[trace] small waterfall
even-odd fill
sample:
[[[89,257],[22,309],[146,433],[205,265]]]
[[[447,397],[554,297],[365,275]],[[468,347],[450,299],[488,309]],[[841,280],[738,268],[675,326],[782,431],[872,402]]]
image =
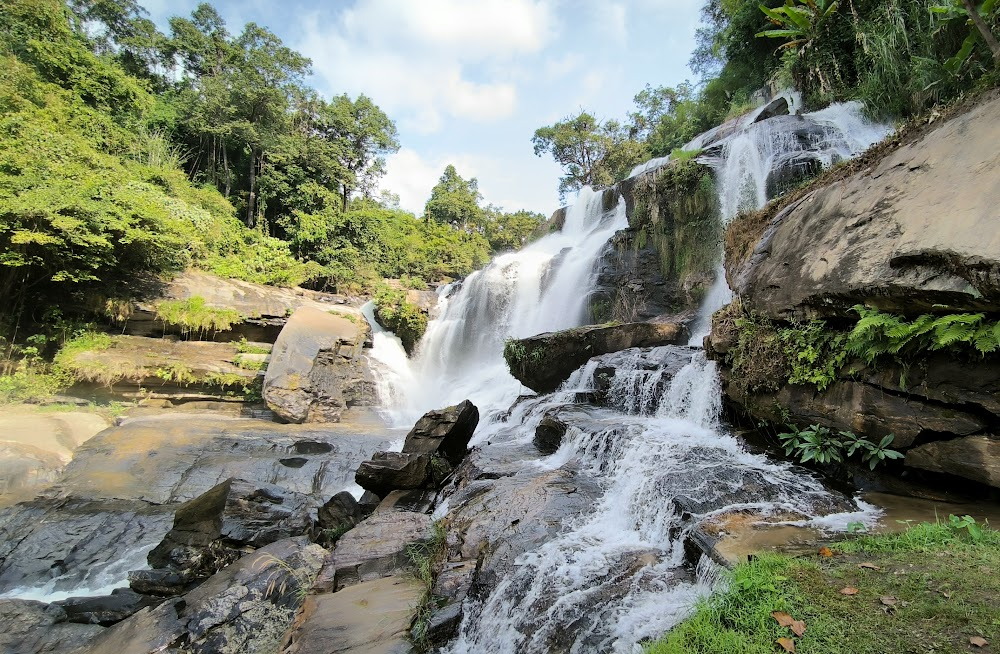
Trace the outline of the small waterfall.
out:
[[[411,363],[400,339],[380,325],[375,318],[375,302],[369,301],[362,306],[361,310],[372,330],[373,346],[367,355],[376,386],[376,390],[379,401],[379,412],[390,427],[412,427],[412,413],[407,405],[407,392],[415,383]]]
[[[740,213],[761,209],[772,198],[780,175],[797,170],[827,168],[840,161],[853,158],[892,132],[892,126],[870,122],[863,117],[861,103],[852,101],[833,105],[820,111],[797,116],[781,116],[756,123],[752,122],[717,145],[718,154],[706,156],[702,161],[715,169],[722,224],[727,224]],[[700,346],[710,331],[712,314],[732,300],[732,293],[726,280],[724,267],[720,264],[716,271],[716,281],[705,298],[688,344]]]

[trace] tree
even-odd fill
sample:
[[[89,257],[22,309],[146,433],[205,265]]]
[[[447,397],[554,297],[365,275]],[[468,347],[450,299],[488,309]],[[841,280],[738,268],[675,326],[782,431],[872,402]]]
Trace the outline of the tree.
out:
[[[547,151],[566,172],[560,181],[559,188],[560,198],[564,198],[567,193],[578,190],[582,187],[604,188],[623,178],[633,166],[649,157],[643,145],[630,136],[627,129],[616,121],[600,122],[584,110],[577,115],[569,117],[552,125],[537,129],[532,139],[535,155],[540,156]]]
[[[441,224],[464,228],[481,224],[483,212],[478,203],[483,199],[478,189],[478,180],[474,178],[466,180],[459,176],[454,166],[449,164],[440,178],[438,184],[433,187],[430,198],[425,206],[424,215],[425,221],[434,221]]]
[[[342,206],[346,211],[351,193],[359,190],[367,197],[374,189],[378,181],[385,173],[385,155],[398,151],[400,147],[396,125],[371,99],[362,94],[354,102],[346,95],[337,96],[330,102],[329,109],[332,117],[326,137],[340,139],[344,146],[340,150],[340,165],[349,173],[341,179],[341,190]]]

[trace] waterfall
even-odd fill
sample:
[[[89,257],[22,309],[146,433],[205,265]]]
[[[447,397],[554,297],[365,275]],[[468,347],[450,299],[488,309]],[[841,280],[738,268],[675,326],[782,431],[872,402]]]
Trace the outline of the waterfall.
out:
[[[367,357],[375,382],[379,406],[378,410],[389,427],[408,427],[412,425],[411,415],[406,411],[407,397],[409,390],[415,384],[413,371],[407,354],[399,338],[379,324],[375,318],[375,303],[370,300],[360,308],[372,331],[372,347]]]
[[[460,284],[441,292],[438,308],[440,318],[431,321],[411,364],[412,376],[401,380],[405,401],[396,409],[414,420],[425,411],[470,399],[478,406],[496,410],[508,407],[521,392],[521,385],[510,375],[502,356],[505,340],[578,326],[585,322],[588,310],[588,294],[594,283],[594,265],[604,246],[614,232],[627,226],[624,201],[619,197],[613,206],[605,210],[605,193],[584,187],[568,211],[562,229],[546,236],[518,251],[499,255],[483,269],[472,274]]]
[[[752,122],[712,148],[718,153],[705,156],[701,160],[715,169],[722,224],[727,224],[741,212],[762,209],[773,196],[780,175],[808,169],[815,172],[856,156],[892,132],[890,125],[871,122],[863,117],[861,103],[854,101],[832,105],[820,111],[797,116],[782,116],[756,123]],[[732,294],[721,262],[716,271],[716,278],[703,303],[692,332],[690,344],[699,346],[710,331],[712,314],[732,300]]]

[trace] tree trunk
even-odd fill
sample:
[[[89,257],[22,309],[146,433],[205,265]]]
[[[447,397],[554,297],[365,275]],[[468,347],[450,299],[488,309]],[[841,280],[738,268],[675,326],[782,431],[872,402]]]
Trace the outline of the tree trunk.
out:
[[[224,197],[228,199],[231,192],[231,173],[230,171],[227,153],[227,149],[224,142],[222,146],[223,163],[225,175],[225,180]]]
[[[348,208],[348,200],[350,189],[345,183],[342,187],[342,209],[345,213]]]
[[[250,158],[249,179],[249,191],[246,223],[251,229],[254,225],[254,219],[256,206],[256,190],[257,180],[256,176],[257,158],[255,149],[251,148]]]
[[[970,17],[991,50],[995,65],[1000,67],[1000,44],[973,4],[972,0],[963,0],[965,6]]]

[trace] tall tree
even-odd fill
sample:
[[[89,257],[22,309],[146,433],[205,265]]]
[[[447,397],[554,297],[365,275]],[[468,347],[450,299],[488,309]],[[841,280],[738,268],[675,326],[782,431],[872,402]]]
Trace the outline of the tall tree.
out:
[[[561,179],[559,185],[560,198],[587,185],[593,188],[604,188],[623,178],[634,165],[644,160],[648,155],[643,145],[631,136],[628,130],[616,121],[601,122],[585,111],[581,111],[578,115],[568,117],[552,125],[537,129],[532,139],[535,155],[549,153],[566,173]]]
[[[370,195],[379,180],[385,173],[385,156],[399,150],[398,134],[395,124],[371,99],[362,94],[352,101],[346,94],[334,97],[327,108],[332,120],[326,120],[324,136],[329,139],[338,139],[342,141],[340,163],[348,174],[341,179],[342,208],[346,211],[351,193],[359,191],[366,197]]]
[[[430,198],[425,206],[424,215],[425,220],[463,228],[480,225],[483,211],[479,205],[482,197],[478,189],[478,181],[475,177],[465,181],[458,173],[454,166],[449,164],[440,178],[438,184],[433,187]]]

